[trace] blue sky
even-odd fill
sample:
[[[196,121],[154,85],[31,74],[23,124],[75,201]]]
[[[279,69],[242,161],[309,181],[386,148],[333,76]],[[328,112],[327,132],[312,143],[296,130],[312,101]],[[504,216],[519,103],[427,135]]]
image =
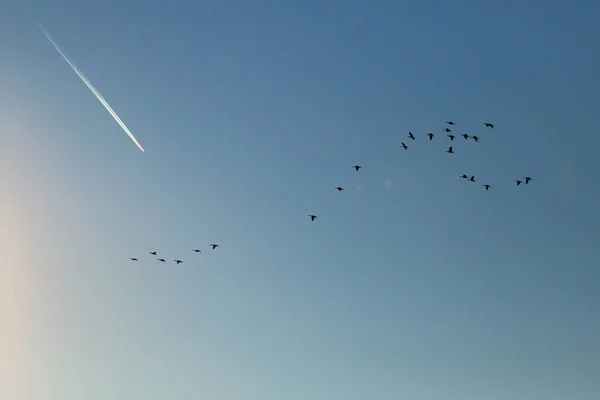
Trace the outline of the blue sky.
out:
[[[9,0],[0,17],[0,160],[1,304],[0,325],[5,333],[0,360],[0,397],[21,400],[216,398],[220,399],[407,398],[418,400],[452,399],[597,399],[600,395],[600,333],[599,212],[600,136],[596,135],[600,60],[597,50],[599,4],[591,1],[419,2],[380,1],[179,1],[31,2],[31,8],[69,57],[105,97],[147,151],[141,153],[39,31],[22,3]],[[456,122],[455,131],[479,135],[480,143],[455,139],[453,156],[443,152],[449,144],[442,131],[448,119]],[[160,265],[147,252],[155,249],[170,262]],[[527,174],[534,180],[516,188],[513,180]],[[477,185],[458,179],[462,173],[476,175]],[[487,120],[497,125],[493,131],[481,126]],[[418,137],[413,143],[406,139],[409,129]],[[431,131],[437,135],[430,143],[424,135]],[[487,193],[479,184],[493,185]]]

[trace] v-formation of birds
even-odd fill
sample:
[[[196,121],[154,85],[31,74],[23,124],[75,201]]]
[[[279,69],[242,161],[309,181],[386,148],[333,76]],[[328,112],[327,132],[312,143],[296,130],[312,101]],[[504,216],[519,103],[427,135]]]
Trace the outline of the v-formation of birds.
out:
[[[156,257],[157,262],[162,262],[166,264],[167,260],[159,256],[157,251],[152,251],[148,253],[151,254],[149,255]],[[172,261],[177,264],[181,264],[184,262],[180,259],[175,259]],[[210,244],[210,246],[213,250],[220,246],[220,245],[212,243],[214,244]],[[193,249],[191,250],[195,253],[201,253],[201,249]],[[140,260],[136,257],[130,257],[129,259],[132,261],[138,261]]]
[[[516,186],[520,186],[522,183],[529,184],[532,178],[528,176],[523,176],[522,179],[515,179]],[[451,133],[453,130],[446,126],[443,130],[448,138],[453,142],[456,137],[458,137]],[[475,135],[472,136],[466,133],[462,133],[461,135],[465,140],[472,139],[476,142],[479,142],[479,137]],[[470,182],[477,182],[474,175],[469,176],[465,174],[463,174],[458,177],[464,179]],[[165,258],[158,258],[157,251],[153,251],[148,254],[156,257],[157,261],[162,262],[166,262]],[[436,135],[430,132],[425,135],[431,142]],[[482,125],[490,129],[494,129],[494,124],[486,122]],[[314,222],[318,217],[313,214],[308,214],[309,219]],[[408,134],[408,138],[414,141],[416,138],[413,133],[409,131]],[[452,146],[451,146],[444,152],[451,154],[455,154]],[[481,185],[487,191],[492,187],[491,185],[486,183]],[[355,165],[351,167],[357,172],[362,168],[360,165]],[[344,191],[344,187],[338,186],[333,189],[340,192]],[[403,142],[401,142],[401,146],[404,150],[408,150],[409,147]],[[447,126],[455,126],[454,121],[446,121]],[[179,259],[172,260],[177,264],[183,263],[183,261]],[[217,244],[210,244],[213,250],[220,246]],[[191,250],[196,253],[200,253],[202,250],[196,249]],[[131,257],[130,260],[135,261],[139,261],[138,258]]]
[[[450,141],[454,141],[457,136],[451,133],[452,131],[451,127],[455,126],[454,121],[446,121],[447,126],[443,130]],[[515,180],[517,187],[523,183],[528,184],[533,179],[528,176],[523,176],[522,179]],[[461,135],[465,140],[472,139],[478,143],[480,139],[477,135],[472,136],[466,133],[462,133]],[[476,182],[475,176],[468,176],[464,174],[459,177],[470,182]],[[431,142],[436,135],[431,132],[425,134]],[[487,128],[494,129],[494,124],[486,122],[482,125]],[[416,139],[415,135],[409,131],[408,134],[408,139],[415,141]],[[489,183],[480,185],[487,191],[492,187]],[[452,146],[451,146],[444,152],[451,154],[455,154]],[[409,146],[405,143],[401,141],[401,146],[404,150],[408,150]],[[358,172],[362,167],[359,165],[355,165],[351,167]],[[311,221],[315,221],[318,216],[311,214],[309,214]],[[340,186],[333,188],[340,192],[344,190],[344,188]]]

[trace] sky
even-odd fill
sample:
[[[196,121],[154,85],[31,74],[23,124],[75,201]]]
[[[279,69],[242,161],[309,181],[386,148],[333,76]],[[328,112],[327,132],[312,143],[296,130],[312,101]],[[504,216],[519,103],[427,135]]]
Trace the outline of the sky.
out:
[[[28,1],[4,0],[0,24],[0,397],[14,400],[145,399],[150,400],[204,398],[227,400],[386,399],[590,400],[600,398],[600,247],[599,212],[600,140],[597,127],[600,56],[597,50],[599,3],[591,1],[301,1]],[[35,17],[112,106],[145,149],[139,150],[37,28]],[[481,141],[446,138],[442,130],[451,119],[454,132],[477,135]],[[154,249],[168,261],[164,265],[148,254]],[[514,185],[522,175],[534,178],[528,185]],[[477,184],[457,178],[461,174],[475,175]],[[443,152],[452,143],[455,155]]]

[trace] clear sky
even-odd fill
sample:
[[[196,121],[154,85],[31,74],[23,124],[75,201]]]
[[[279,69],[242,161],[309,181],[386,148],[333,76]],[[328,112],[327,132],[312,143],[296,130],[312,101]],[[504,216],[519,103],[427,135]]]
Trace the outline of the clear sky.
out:
[[[599,399],[600,395],[600,210],[600,138],[598,134],[600,3],[593,1],[295,1],[285,0],[225,1],[34,1],[31,9],[70,58],[106,98],[147,151],[142,154],[41,33],[22,1],[4,0],[0,22],[0,398],[15,400],[147,399],[294,400],[320,399],[515,400]],[[442,131],[447,120],[456,121],[455,132],[480,136],[480,142],[456,138],[453,155],[444,152],[450,143]],[[513,180],[527,174],[534,180],[517,188]],[[156,250],[169,261],[162,265],[147,253]],[[476,176],[477,184],[458,179],[462,173]],[[481,126],[486,120],[495,124],[494,131]],[[409,129],[418,139],[407,140]]]

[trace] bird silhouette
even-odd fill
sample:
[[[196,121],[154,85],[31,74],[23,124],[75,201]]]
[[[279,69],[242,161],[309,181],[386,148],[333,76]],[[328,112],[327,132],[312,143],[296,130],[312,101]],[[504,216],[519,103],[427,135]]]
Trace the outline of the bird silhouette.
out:
[[[455,123],[451,121],[446,121],[446,124],[451,125],[455,125]]]
[[[193,249],[192,251],[198,253],[202,251],[199,249]]]
[[[486,191],[490,189],[489,188],[492,186],[487,184],[486,184],[484,185],[480,185],[484,187],[485,187]]]
[[[453,141],[455,137],[454,135],[450,134],[447,135],[450,139],[451,140]]]
[[[453,152],[453,148],[451,145],[448,150],[445,152],[452,154],[456,154]]]
[[[340,191],[340,192],[344,190],[342,187],[339,186],[333,189],[337,190]]]
[[[409,133],[408,137],[413,140],[415,140],[415,138],[413,134],[411,134],[413,133],[409,131]]]
[[[476,136],[472,136],[471,138],[475,140],[477,143],[479,139],[477,136]]]
[[[176,263],[177,264],[183,263],[183,261],[176,259],[178,260],[174,260]]]
[[[447,133],[451,132],[451,129],[447,128],[446,127],[443,131],[447,132]]]
[[[210,246],[211,246],[213,250],[217,248],[218,247],[220,246],[217,244],[210,244]]]
[[[162,262],[166,262],[165,259],[161,258],[159,258],[158,261]]]
[[[309,216],[311,219],[311,221],[313,221],[318,217],[314,215],[309,215]]]
[[[429,140],[433,140],[432,139],[435,135],[432,133],[428,133],[425,135],[429,137]]]
[[[363,168],[361,167],[362,166],[356,165],[351,168],[353,168],[358,172],[360,168]]]
[[[521,180],[515,180],[517,186],[518,186],[523,182]]]
[[[130,260],[133,261],[138,261],[138,259],[133,257],[130,257]]]
[[[408,149],[408,146],[404,143],[402,141],[401,146],[402,147],[406,150]]]
[[[484,126],[494,129],[494,125],[490,123],[487,122],[483,124]]]
[[[525,184],[527,184],[533,179],[530,177],[526,176],[522,177],[525,179]]]
[[[470,136],[468,134],[464,133],[462,135],[466,141]]]
[[[458,177],[465,179],[468,179],[468,176],[465,174],[464,174]]]
[[[157,252],[155,251],[151,251],[153,252],[149,252],[149,254],[156,256],[157,254]]]
[[[474,175],[473,177],[472,175],[469,179],[469,181],[474,182],[476,182]]]

